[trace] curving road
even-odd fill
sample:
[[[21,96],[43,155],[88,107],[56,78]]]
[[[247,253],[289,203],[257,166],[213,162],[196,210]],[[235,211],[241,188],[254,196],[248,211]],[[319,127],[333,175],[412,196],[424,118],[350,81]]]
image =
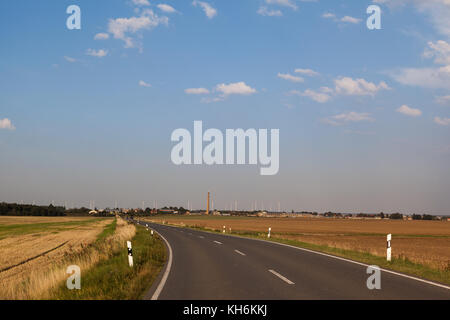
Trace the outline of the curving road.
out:
[[[368,290],[366,283],[368,278],[367,265],[311,251],[264,241],[210,233],[183,228],[147,223],[149,227],[155,230],[167,241],[171,251],[170,260],[166,265],[165,270],[147,295],[146,299],[195,300],[259,300],[276,299],[289,300],[312,299],[450,299],[450,287],[383,270],[381,272],[381,289]],[[145,221],[139,224],[146,225]]]

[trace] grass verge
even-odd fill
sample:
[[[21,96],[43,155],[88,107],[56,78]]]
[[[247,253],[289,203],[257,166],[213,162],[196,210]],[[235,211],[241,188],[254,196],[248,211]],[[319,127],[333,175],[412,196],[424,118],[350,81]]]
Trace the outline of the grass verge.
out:
[[[106,239],[108,237],[114,234],[115,231],[117,226],[117,218],[115,218],[113,222],[105,227],[101,233],[97,236],[97,241],[102,241]]]
[[[108,259],[102,260],[86,271],[81,270],[81,290],[68,290],[64,281],[52,294],[52,299],[65,300],[129,300],[140,299],[150,287],[164,265],[165,261],[165,248],[163,242],[157,235],[151,236],[149,231],[145,228],[140,226],[136,226],[136,233],[132,240],[133,250],[134,266],[129,268],[126,243],[112,254]],[[111,228],[105,228],[104,233],[112,233]],[[102,237],[105,242],[106,236]]]

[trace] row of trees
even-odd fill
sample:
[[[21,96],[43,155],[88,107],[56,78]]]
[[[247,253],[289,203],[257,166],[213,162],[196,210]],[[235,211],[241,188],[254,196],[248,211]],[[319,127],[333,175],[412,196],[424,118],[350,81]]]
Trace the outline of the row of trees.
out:
[[[346,217],[351,217],[355,216],[359,218],[376,218],[378,217],[382,219],[386,218],[393,219],[403,219],[403,214],[397,213],[388,214],[384,214],[382,211],[381,213],[377,214],[357,213],[359,214],[345,214],[345,218]],[[328,217],[343,217],[344,215],[340,213],[327,212],[323,214],[323,216]]]
[[[432,216],[433,215],[423,214],[424,215],[417,214],[413,214],[412,217],[413,220],[433,220],[437,218]]]
[[[85,216],[89,215],[89,209],[85,208],[70,209],[66,210],[66,208],[61,206],[54,206],[51,204],[48,206],[41,206],[25,204],[7,203],[2,202],[0,205],[0,216]],[[100,213],[96,215],[104,215]]]
[[[6,216],[4,215],[13,216],[66,216],[64,207],[55,206],[51,205],[47,206],[41,206],[20,204],[0,203],[0,216]]]

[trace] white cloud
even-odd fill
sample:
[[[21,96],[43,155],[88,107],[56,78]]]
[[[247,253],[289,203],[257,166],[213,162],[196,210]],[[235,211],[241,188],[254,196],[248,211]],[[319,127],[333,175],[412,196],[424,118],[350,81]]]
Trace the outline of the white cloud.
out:
[[[108,53],[108,51],[103,49],[96,50],[94,49],[87,49],[86,55],[92,56],[100,58],[105,57]]]
[[[256,89],[252,88],[249,86],[244,82],[236,82],[238,83],[223,84],[225,83],[219,84],[215,87],[215,91],[221,92],[223,96],[235,95],[248,95],[253,94],[257,92]]]
[[[439,68],[406,68],[392,71],[387,73],[398,82],[405,85],[422,87],[427,88],[437,88],[450,89],[450,66],[447,66]]]
[[[349,16],[345,16],[339,20],[342,22],[344,22],[356,24],[361,22],[362,20],[363,19],[356,18]]]
[[[133,4],[137,5],[138,6],[149,6],[150,4],[148,0],[132,0]]]
[[[143,87],[147,87],[147,88],[151,87],[151,84],[144,82],[146,81],[140,80],[139,82],[139,86]]]
[[[450,118],[445,118],[435,117],[434,120],[435,123],[441,125],[445,126],[450,125]]]
[[[222,97],[205,97],[201,99],[201,102],[204,103],[213,103],[222,101],[226,98]]]
[[[15,130],[15,128],[10,119],[6,118],[2,119],[0,119],[0,129],[13,130]]]
[[[431,42],[428,42],[428,44],[429,48],[425,49],[424,53],[424,57],[429,58],[435,58],[434,62],[438,64],[449,65],[450,65],[450,44],[445,41],[441,40],[439,40],[435,43]]]
[[[297,5],[293,2],[295,1],[287,0],[266,0],[266,3],[269,4],[282,6],[292,8],[290,9],[296,10],[298,9]]]
[[[198,95],[205,94],[209,94],[209,90],[205,88],[189,88],[184,90],[186,94]]]
[[[157,7],[162,11],[168,13],[175,13],[176,11],[172,6],[165,4],[158,4]]]
[[[390,89],[386,83],[382,81],[377,85],[371,82],[367,82],[366,80],[362,79],[357,79],[355,80],[349,77],[345,77],[334,80],[336,86],[335,90],[337,94],[348,95],[371,95],[371,96],[375,95],[378,91],[383,89],[386,90]]]
[[[339,18],[333,13],[327,12],[323,14],[322,13],[322,18],[329,19],[337,23],[341,22],[346,23],[358,24],[359,23],[363,20],[362,19],[353,17],[351,16],[345,16],[341,18]]]
[[[203,10],[207,17],[210,19],[214,18],[217,14],[217,10],[210,5],[209,3],[196,0],[194,0],[192,3],[193,6],[200,6]]]
[[[214,97],[203,97],[201,100],[202,103],[212,103],[216,102],[223,101],[229,96],[234,95],[249,95],[253,94],[257,92],[257,90],[249,86],[244,82],[238,82],[226,84],[224,83],[216,85],[213,91],[219,93],[219,95]],[[195,95],[206,95],[212,93],[208,89],[202,87],[198,88],[189,88],[184,90],[186,94]]]
[[[76,62],[77,60],[74,58],[68,56],[64,56],[64,59],[69,62],[72,63]]]
[[[328,87],[324,86],[320,88],[320,91],[324,93],[333,93],[334,91],[334,90]]]
[[[262,6],[258,9],[257,13],[260,15],[265,16],[281,16],[283,15],[281,11],[279,10],[271,10],[264,6]]]
[[[109,34],[105,33],[97,33],[94,38],[96,40],[104,40],[109,39]]]
[[[372,118],[370,113],[369,113],[347,112],[349,113],[344,113],[333,116],[322,120],[324,122],[333,125],[342,125],[346,123],[353,122],[370,121],[374,121],[374,119]]]
[[[309,76],[318,76],[319,74],[319,73],[310,69],[304,69],[298,68],[294,70],[296,71],[294,72]]]
[[[309,89],[308,89],[303,92],[300,92],[296,90],[291,91],[290,93],[292,94],[296,94],[296,95],[308,97],[315,101],[319,103],[324,103],[328,102],[331,98],[332,97],[328,94],[324,92],[319,92]]]
[[[445,104],[450,104],[450,95],[445,95],[447,96],[442,96],[436,97],[435,101],[440,104],[447,105]]]
[[[150,9],[145,9],[140,17],[109,19],[108,31],[117,39],[124,40],[126,48],[130,48],[134,47],[134,43],[132,38],[126,35],[129,34],[134,34],[142,30],[148,30],[156,27],[161,24],[167,25],[169,20],[166,16],[160,17],[156,14]]]
[[[424,51],[423,56],[426,58],[434,58],[434,63],[444,65],[440,67],[414,68],[404,68],[387,72],[390,76],[400,83],[406,85],[438,89],[436,88],[446,89],[450,89],[450,44],[442,40],[438,40],[436,43],[430,42],[429,41],[428,46]]]
[[[304,79],[301,77],[294,76],[290,74],[286,74],[278,73],[277,77],[282,79],[294,82],[304,82]]]
[[[332,13],[327,12],[323,14],[322,17],[328,19],[335,19],[336,17],[336,15]]]
[[[400,113],[404,114],[408,116],[417,117],[422,115],[422,111],[418,109],[410,108],[410,107],[406,105],[403,105],[396,110],[396,111]]]

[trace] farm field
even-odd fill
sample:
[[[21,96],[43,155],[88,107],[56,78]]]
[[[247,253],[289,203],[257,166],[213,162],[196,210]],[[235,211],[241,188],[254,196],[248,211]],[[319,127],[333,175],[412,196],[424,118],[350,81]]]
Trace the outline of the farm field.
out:
[[[219,231],[225,226],[227,234],[231,228],[232,233],[237,233],[264,236],[270,226],[272,238],[299,242],[366,253],[383,258],[386,254],[386,235],[392,232],[392,254],[394,258],[403,259],[426,266],[433,269],[446,272],[450,272],[450,223],[446,221],[415,221],[360,219],[301,218],[226,217],[214,216],[167,216],[152,217],[151,221],[160,222],[164,221],[175,225],[195,227]]]
[[[86,270],[101,260],[107,258],[112,251],[135,235],[135,227],[126,223],[123,219],[80,217],[0,217],[0,283],[0,299],[41,299],[45,298],[50,289],[64,281],[68,276],[65,272],[67,267],[72,264],[79,265],[82,270]],[[99,241],[107,238],[109,241]],[[97,242],[97,246],[92,245]]]

